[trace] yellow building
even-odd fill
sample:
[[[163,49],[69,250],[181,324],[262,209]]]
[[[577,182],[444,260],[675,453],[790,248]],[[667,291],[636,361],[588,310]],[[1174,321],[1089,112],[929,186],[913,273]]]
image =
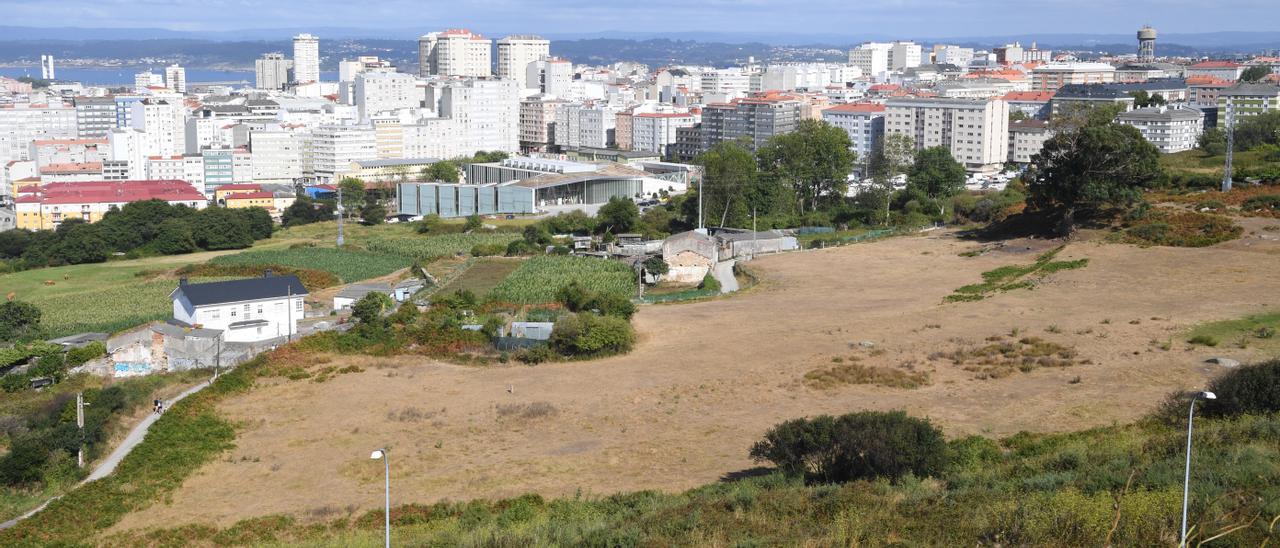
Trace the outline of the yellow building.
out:
[[[255,192],[238,192],[227,194],[224,199],[225,206],[232,209],[241,208],[260,207],[270,211],[275,209],[275,197],[274,193],[267,191],[257,191]]]
[[[167,180],[151,181],[130,181],[51,183],[44,185],[33,191],[28,186],[15,200],[16,227],[31,230],[54,230],[66,219],[80,219],[91,223],[99,220],[113,208],[119,208],[130,202],[158,199],[173,205],[183,205],[196,209],[204,209],[208,204],[204,195],[185,181]]]

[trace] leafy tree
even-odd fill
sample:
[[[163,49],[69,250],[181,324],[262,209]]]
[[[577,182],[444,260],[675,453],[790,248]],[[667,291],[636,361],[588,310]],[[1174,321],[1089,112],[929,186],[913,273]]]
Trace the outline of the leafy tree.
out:
[[[604,205],[600,209],[597,214],[597,230],[613,233],[624,233],[633,231],[638,227],[640,219],[639,209],[633,201],[627,198],[613,197]]]
[[[1118,103],[1096,105],[1078,102],[1067,102],[1059,107],[1050,119],[1049,128],[1058,134],[1076,131],[1091,126],[1100,126],[1112,123],[1118,114],[1124,112],[1125,105]]]
[[[468,232],[478,230],[483,227],[483,222],[479,215],[473,214],[466,218],[464,230]]]
[[[460,181],[460,170],[458,164],[451,160],[441,160],[422,169],[421,174],[424,179],[431,181],[440,181],[450,183],[456,183]]]
[[[252,232],[245,222],[245,218],[233,210],[220,207],[210,207],[199,212],[193,219],[193,236],[198,246],[207,250],[240,249],[251,246],[254,240]]]
[[[954,159],[951,153],[946,147],[939,146],[923,149],[916,155],[914,164],[908,177],[908,188],[921,193],[938,202],[940,216],[943,212],[943,199],[953,196],[963,190],[966,173],[964,167]]]
[[[1270,66],[1266,64],[1258,64],[1246,68],[1242,73],[1239,80],[1245,82],[1260,82],[1272,73],[1272,70]]]
[[[70,219],[60,224],[57,230],[58,242],[54,254],[62,260],[69,264],[97,263],[106,261],[109,249],[106,242],[101,236],[101,228],[78,219]]]
[[[327,201],[317,201],[305,196],[299,196],[282,214],[282,223],[283,227],[289,227],[331,220],[334,218],[334,205]]]
[[[0,232],[0,258],[17,258],[23,255],[32,239],[32,232],[24,229],[12,229]]]
[[[1135,107],[1140,108],[1165,105],[1167,101],[1160,93],[1150,94],[1145,90],[1139,90],[1130,94],[1134,99]]]
[[[349,177],[341,180],[338,185],[342,193],[342,199],[345,204],[362,204],[365,200],[366,190],[364,182],[359,179]],[[347,209],[351,209],[349,205]]]
[[[947,462],[947,444],[940,430],[926,419],[911,417],[900,411],[888,412],[867,411],[834,417],[824,415],[809,419],[795,419],[779,424],[765,434],[765,438],[751,447],[750,454],[755,460],[772,462],[785,474],[823,483],[879,478],[896,480],[908,474],[923,477],[941,474]]]
[[[1280,144],[1280,111],[1271,110],[1271,111],[1259,113],[1242,119],[1237,118],[1234,125],[1234,145],[1236,151],[1242,151],[1249,150],[1264,144]]]
[[[799,122],[794,131],[773,137],[757,152],[762,174],[768,179],[790,187],[796,199],[798,212],[815,211],[821,202],[842,199],[847,189],[849,176],[857,159],[847,132],[826,122],[806,119]]]
[[[38,307],[27,302],[14,300],[15,301],[7,301],[0,305],[0,341],[14,341],[32,336],[39,333],[42,313]]]
[[[387,214],[387,210],[379,201],[369,200],[364,203],[360,210],[360,215],[364,223],[371,225],[381,224],[385,222]]]
[[[184,254],[196,251],[197,247],[190,223],[184,220],[175,218],[166,220],[159,225],[155,239],[151,242],[156,252],[166,255]]]
[[[253,239],[256,240],[270,238],[274,229],[274,222],[271,217],[269,212],[260,207],[252,207],[234,210],[241,219]]]
[[[1224,130],[1217,127],[1205,129],[1199,137],[1197,143],[1197,147],[1207,154],[1212,155],[1221,155],[1225,154],[1226,148],[1226,135]]]
[[[661,256],[654,256],[647,259],[642,263],[645,270],[653,275],[666,275],[669,271],[669,266]]]
[[[1074,229],[1077,212],[1092,213],[1107,206],[1127,206],[1140,199],[1140,188],[1161,176],[1158,149],[1144,138],[1135,127],[1108,122],[1057,133],[1048,140],[1040,152],[1033,156],[1028,187],[1028,206],[1042,212],[1057,212],[1061,214],[1061,230],[1066,234]]]
[[[352,306],[352,316],[363,324],[372,324],[380,322],[385,311],[394,306],[394,303],[389,296],[384,293],[375,291],[369,293],[355,302]]]
[[[868,171],[874,182],[873,199],[874,203],[883,205],[881,219],[883,224],[888,225],[890,204],[894,191],[893,180],[900,175],[904,175],[913,166],[916,152],[915,141],[911,136],[901,133],[891,133],[886,135],[874,147],[868,162]]]
[[[695,163],[703,167],[702,181],[697,186],[697,192],[702,194],[701,200],[705,224],[713,226],[745,226],[749,219],[751,202],[758,206],[762,196],[757,187],[758,165],[751,151],[741,143],[725,141],[716,145],[696,158]],[[698,226],[697,214],[698,202],[696,195],[684,202],[686,213],[691,213],[690,225]]]
[[[477,151],[470,160],[464,163],[489,163],[500,162],[508,158],[509,154],[505,152],[499,151],[485,152],[487,151]]]
[[[1025,111],[1021,110],[1011,110],[1009,117],[1010,121],[1021,121],[1031,119],[1031,117]]]

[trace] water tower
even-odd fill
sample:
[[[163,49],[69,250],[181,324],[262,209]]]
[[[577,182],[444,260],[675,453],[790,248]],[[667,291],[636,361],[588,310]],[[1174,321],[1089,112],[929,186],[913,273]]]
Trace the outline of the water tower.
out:
[[[1139,43],[1138,50],[1138,58],[1139,62],[1149,63],[1155,61],[1155,44],[1157,36],[1157,31],[1148,25],[1140,29],[1137,33],[1137,38]]]

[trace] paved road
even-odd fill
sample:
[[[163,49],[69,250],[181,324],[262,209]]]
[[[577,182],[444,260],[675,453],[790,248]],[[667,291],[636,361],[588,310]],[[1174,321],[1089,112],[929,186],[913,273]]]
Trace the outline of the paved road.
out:
[[[713,277],[720,282],[722,294],[736,291],[740,288],[734,275],[733,268],[736,261],[730,260],[717,263],[713,271]]]
[[[160,418],[159,414],[151,413],[127,435],[124,441],[77,486],[106,477],[111,474],[119,464],[145,437],[150,427]],[[61,496],[49,499],[36,508],[18,517],[0,524],[0,530],[7,529],[43,510],[46,506]],[[205,381],[190,388],[166,402],[166,407],[170,407],[179,401],[209,386],[210,381]]]

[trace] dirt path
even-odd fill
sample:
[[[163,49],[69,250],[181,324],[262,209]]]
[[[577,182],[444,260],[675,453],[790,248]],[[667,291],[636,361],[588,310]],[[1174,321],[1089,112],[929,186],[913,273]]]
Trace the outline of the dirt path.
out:
[[[107,458],[97,465],[93,471],[77,485],[84,484],[104,478],[112,473],[120,463],[145,437],[151,426],[160,418],[159,414],[151,413],[133,428]],[[25,514],[0,524],[0,530],[8,529],[41,511],[61,495],[50,499]],[[170,406],[208,386],[210,382],[204,381],[170,398],[165,398],[166,406]]]
[[[1056,273],[1035,289],[1008,292],[980,302],[942,305],[943,297],[959,286],[980,282],[983,270],[1034,261],[1035,248],[1018,254],[1018,246],[968,259],[957,254],[978,247],[941,232],[827,250],[761,257],[751,263],[762,283],[741,295],[706,302],[644,307],[634,320],[641,339],[632,354],[598,361],[483,369],[448,366],[417,358],[341,358],[326,365],[359,364],[365,371],[324,381],[276,381],[225,403],[223,411],[243,426],[233,451],[193,475],[170,501],[125,518],[118,529],[197,522],[226,525],[242,518],[284,512],[307,519],[379,507],[382,466],[368,459],[369,450],[388,444],[396,456],[392,481],[397,503],[503,497],[534,491],[550,497],[646,489],[682,490],[753,467],[746,450],[769,426],[793,417],[867,409],[901,409],[936,420],[952,436],[976,433],[1001,437],[1019,431],[1063,431],[1132,420],[1153,408],[1172,390],[1202,386],[1214,371],[1202,361],[1211,354],[1249,360],[1259,357],[1256,349],[1191,349],[1179,341],[1178,332],[1200,321],[1233,318],[1276,306],[1280,277],[1274,274],[1280,243],[1258,239],[1205,249],[1150,248],[1082,243],[1070,245],[1058,259],[1090,258],[1087,268]],[[1090,363],[984,380],[930,354],[976,345],[1014,329],[1075,348]],[[911,391],[859,385],[820,391],[802,385],[805,372],[857,355],[867,364],[930,371],[932,385]],[[518,404],[548,403],[555,412],[522,418]]]

